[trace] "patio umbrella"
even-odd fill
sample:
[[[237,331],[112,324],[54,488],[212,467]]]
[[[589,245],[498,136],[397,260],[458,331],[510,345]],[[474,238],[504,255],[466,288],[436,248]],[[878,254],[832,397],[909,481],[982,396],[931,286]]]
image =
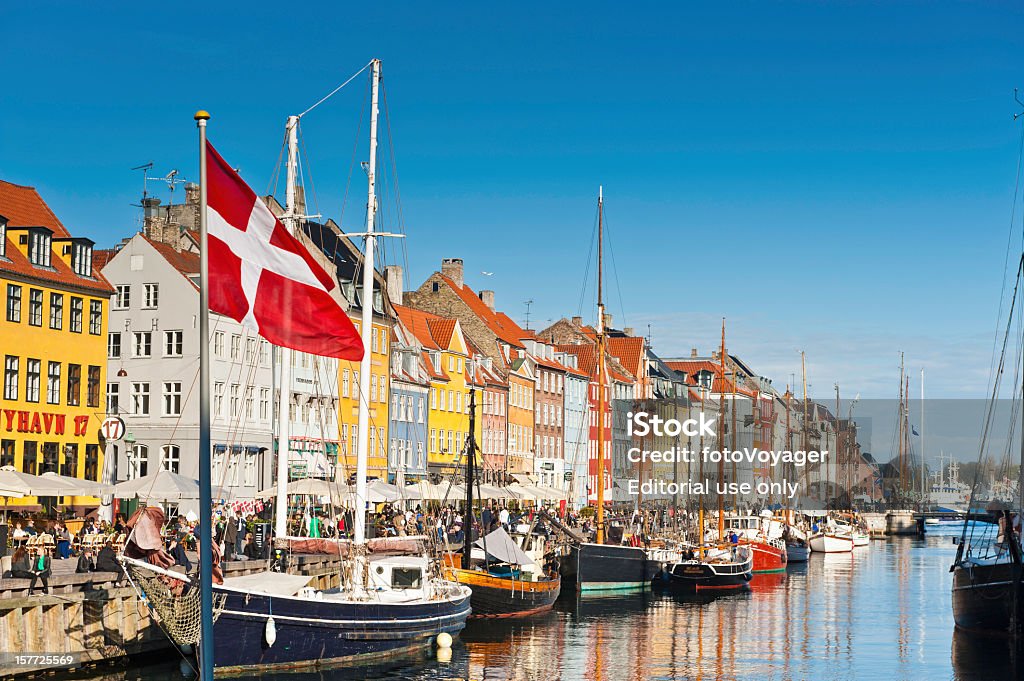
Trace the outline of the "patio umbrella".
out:
[[[8,490],[13,493],[17,493],[23,496],[71,496],[75,495],[70,485],[58,479],[28,474],[18,471],[11,466],[0,467],[0,490]]]
[[[69,490],[62,496],[71,496],[98,497],[111,492],[113,485],[104,485],[100,483],[89,480],[60,475],[55,472],[48,472],[38,477],[51,481],[58,482],[67,486]]]
[[[171,501],[199,499],[199,483],[192,478],[161,469],[157,473],[120,483],[114,486],[113,495],[118,498],[132,498],[137,496],[141,499],[151,501]]]
[[[292,495],[304,495],[322,497],[329,497],[340,501],[348,492],[347,487],[330,480],[325,480],[317,478],[305,478],[289,482],[287,486],[287,494]],[[275,498],[277,494],[277,486],[259,491],[256,496],[262,499]]]

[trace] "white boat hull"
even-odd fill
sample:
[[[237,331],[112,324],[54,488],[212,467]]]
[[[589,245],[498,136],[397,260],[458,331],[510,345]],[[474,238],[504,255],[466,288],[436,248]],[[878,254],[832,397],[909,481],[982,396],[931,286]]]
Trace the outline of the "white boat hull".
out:
[[[818,534],[811,537],[808,542],[812,552],[823,553],[838,553],[851,552],[854,546],[853,538],[849,536],[842,536],[831,534]]]
[[[854,547],[866,547],[870,545],[870,537],[867,533],[855,532],[852,537]]]

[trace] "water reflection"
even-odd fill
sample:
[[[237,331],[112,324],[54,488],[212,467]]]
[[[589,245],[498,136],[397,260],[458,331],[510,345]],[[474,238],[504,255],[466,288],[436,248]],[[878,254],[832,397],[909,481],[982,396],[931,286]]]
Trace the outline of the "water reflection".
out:
[[[973,639],[954,633],[950,602],[950,565],[956,548],[948,536],[936,534],[925,539],[890,539],[847,554],[813,555],[808,563],[794,565],[785,573],[755,576],[748,591],[739,593],[686,595],[669,592],[579,600],[571,595],[559,599],[553,612],[521,620],[484,620],[471,622],[446,662],[439,661],[431,650],[384,665],[314,673],[262,676],[281,681],[339,681],[343,679],[559,679],[597,681],[660,679],[787,681],[801,679],[856,681],[860,679],[990,681],[1018,678],[1022,653],[1010,649],[1005,641]],[[177,679],[177,662],[150,672],[122,671],[98,678],[120,681]]]

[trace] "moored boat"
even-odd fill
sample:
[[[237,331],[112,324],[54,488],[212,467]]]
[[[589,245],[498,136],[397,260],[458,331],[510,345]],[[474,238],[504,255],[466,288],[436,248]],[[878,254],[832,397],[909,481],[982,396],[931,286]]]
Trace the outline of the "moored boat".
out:
[[[809,545],[804,540],[791,540],[786,543],[787,561],[788,564],[808,561],[811,551]]]
[[[810,537],[808,543],[811,551],[822,553],[840,553],[852,551],[854,544],[852,536],[839,534],[831,532],[820,532]]]
[[[751,549],[743,544],[731,547],[707,550],[703,555],[668,565],[653,580],[652,585],[690,591],[716,590],[722,591],[747,589],[753,575],[753,558]]]
[[[788,561],[788,552],[785,543],[778,539],[767,540],[763,539],[744,540],[743,545],[748,546],[752,552],[753,568],[753,573],[769,573],[785,571]]]

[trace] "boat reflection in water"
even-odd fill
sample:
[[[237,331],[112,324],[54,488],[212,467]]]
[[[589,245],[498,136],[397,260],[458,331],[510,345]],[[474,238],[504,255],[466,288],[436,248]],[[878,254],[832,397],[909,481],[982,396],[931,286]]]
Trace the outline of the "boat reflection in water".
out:
[[[951,659],[953,668],[953,681],[985,681],[1020,678],[1021,661],[1024,660],[1024,650],[1007,638],[978,635],[956,629],[953,634]]]

